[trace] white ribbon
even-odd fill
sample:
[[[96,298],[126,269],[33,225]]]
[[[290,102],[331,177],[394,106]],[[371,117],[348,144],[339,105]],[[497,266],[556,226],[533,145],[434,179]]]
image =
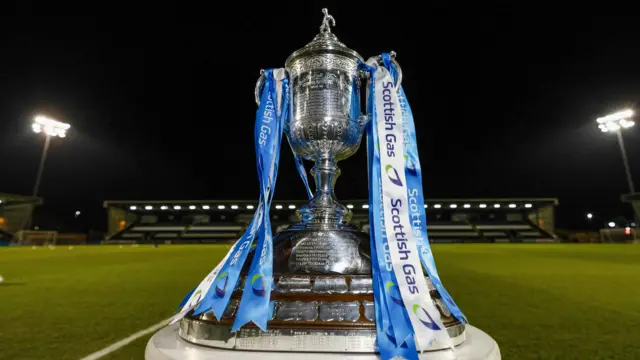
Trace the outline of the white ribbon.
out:
[[[423,272],[415,237],[413,233],[408,211],[409,207],[405,170],[402,117],[401,110],[393,78],[385,68],[377,65],[376,61],[369,59],[368,64],[376,68],[375,94],[376,124],[378,130],[384,214],[384,221],[394,273],[398,282],[398,287],[415,335],[417,348],[422,351],[432,347],[434,341],[445,347],[452,347],[453,344],[443,324],[438,310],[433,303]]]

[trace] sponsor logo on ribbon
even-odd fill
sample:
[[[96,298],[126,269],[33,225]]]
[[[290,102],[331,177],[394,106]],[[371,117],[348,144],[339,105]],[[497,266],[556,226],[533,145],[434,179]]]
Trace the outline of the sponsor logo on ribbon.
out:
[[[251,286],[253,293],[257,296],[264,297],[266,293],[266,285],[263,276],[260,274],[256,274],[252,277],[251,282]]]
[[[441,328],[436,324],[434,319],[430,316],[428,311],[420,306],[419,304],[414,304],[412,308],[413,313],[415,314],[423,325],[432,330],[441,330]],[[423,319],[425,315],[428,319],[428,321]]]
[[[215,294],[218,298],[222,298],[225,296],[228,283],[229,277],[227,272],[222,272],[218,277],[215,283]]]
[[[405,307],[404,303],[401,296],[400,291],[398,287],[395,283],[391,281],[387,281],[385,285],[385,290],[389,295],[393,302],[399,305],[400,306]]]
[[[386,173],[392,183],[398,186],[402,187],[403,185],[401,179],[400,181],[400,176],[397,170],[391,165],[387,165],[385,168]]]

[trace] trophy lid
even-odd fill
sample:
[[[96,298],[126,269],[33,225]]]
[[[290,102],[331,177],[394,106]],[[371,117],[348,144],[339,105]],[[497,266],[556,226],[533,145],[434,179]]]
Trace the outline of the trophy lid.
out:
[[[345,46],[331,31],[331,26],[335,26],[335,19],[329,14],[327,8],[322,9],[324,16],[320,30],[320,32],[312,41],[302,48],[292,53],[287,59],[285,63],[288,68],[295,60],[312,55],[323,54],[339,54],[357,60],[364,61],[362,57],[355,51]]]

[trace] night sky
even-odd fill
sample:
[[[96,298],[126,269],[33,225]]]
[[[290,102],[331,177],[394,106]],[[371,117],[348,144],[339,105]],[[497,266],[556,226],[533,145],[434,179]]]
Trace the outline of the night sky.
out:
[[[640,97],[640,17],[608,17],[572,12],[564,13],[528,8],[473,8],[401,4],[396,15],[386,7],[327,2],[263,3],[263,9],[245,2],[225,2],[225,10],[211,2],[201,8],[196,5],[149,6],[91,9],[98,17],[49,16],[73,13],[57,3],[55,9],[19,7],[15,17],[3,17],[0,26],[0,192],[31,194],[44,139],[30,130],[33,116],[39,112],[73,125],[68,137],[52,143],[40,191],[46,205],[39,211],[64,222],[72,221],[76,208],[84,213],[78,220],[85,227],[105,228],[107,216],[101,207],[104,200],[220,199],[256,199],[258,194],[252,130],[255,118],[254,87],[260,68],[282,67],[287,56],[310,41],[318,32],[322,17],[321,8],[327,6],[338,23],[333,31],[341,41],[367,58],[394,49],[404,72],[404,87],[415,115],[426,197],[559,197],[558,226],[574,228],[586,227],[585,213],[593,211],[599,224],[621,214],[631,218],[631,207],[620,203],[620,194],[628,191],[616,137],[599,131],[594,119],[625,107],[634,108]],[[366,155],[363,146],[355,156],[340,163],[342,173],[335,190],[339,199],[366,198]],[[295,170],[289,146],[284,145],[275,199],[300,199],[306,196]],[[633,175],[640,182],[640,125],[624,133]]]

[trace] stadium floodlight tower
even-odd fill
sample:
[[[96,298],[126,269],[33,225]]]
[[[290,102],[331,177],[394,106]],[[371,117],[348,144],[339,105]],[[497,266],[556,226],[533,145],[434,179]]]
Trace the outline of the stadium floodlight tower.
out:
[[[52,137],[65,138],[67,132],[70,128],[69,124],[61,122],[55,120],[41,115],[37,115],[32,124],[32,128],[35,133],[41,133],[45,135],[45,142],[42,154],[32,195],[35,197],[37,195],[41,180],[43,170]]]
[[[629,197],[633,197],[635,193],[635,189],[626,152],[622,135],[622,131],[630,128],[635,125],[635,121],[629,119],[634,116],[634,111],[630,109],[626,109],[597,119],[599,129],[603,132],[608,133],[616,133],[626,173],[629,190]],[[637,209],[633,208],[636,212],[636,216],[640,219]]]

